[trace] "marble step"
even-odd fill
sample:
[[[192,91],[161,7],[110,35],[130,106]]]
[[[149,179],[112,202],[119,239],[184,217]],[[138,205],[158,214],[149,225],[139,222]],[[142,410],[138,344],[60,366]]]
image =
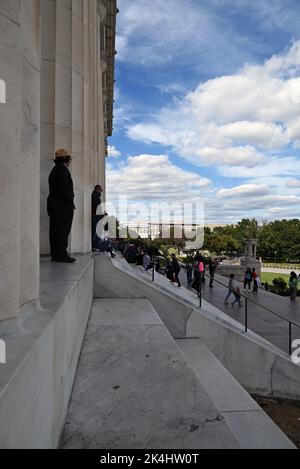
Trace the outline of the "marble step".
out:
[[[61,448],[126,449],[192,449],[241,448],[237,439],[190,366],[174,340],[147,299],[112,299],[106,298],[95,300],[82,349],[67,417],[61,443]]]

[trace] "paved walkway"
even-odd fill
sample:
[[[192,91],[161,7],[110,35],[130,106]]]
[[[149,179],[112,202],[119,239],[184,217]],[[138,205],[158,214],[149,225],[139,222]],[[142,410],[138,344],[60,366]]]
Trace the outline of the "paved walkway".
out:
[[[299,327],[293,326],[292,331],[293,339],[300,339],[300,301],[294,304],[290,302],[289,298],[279,296],[260,290],[257,294],[251,293],[246,294],[250,300],[254,301],[259,304],[255,304],[250,301],[248,303],[248,327],[253,331],[281,349],[288,353],[289,347],[289,323],[278,317],[277,317],[261,307],[264,306],[282,317],[299,325]],[[213,290],[209,288],[209,280],[206,280],[203,290],[203,298],[213,305],[241,323],[244,323],[245,317],[245,301],[243,301],[243,307],[239,308],[237,304],[233,307],[231,305],[232,296],[228,306],[224,306],[224,299],[227,293],[227,288],[215,282]],[[227,285],[228,279],[216,274],[215,279]],[[183,271],[181,277],[186,286],[186,277]],[[244,294],[242,287],[240,283],[242,293]]]
[[[299,276],[300,271],[299,269],[295,269],[287,268],[286,269],[280,268],[274,268],[262,267],[262,272],[265,273],[273,273],[284,274],[289,275],[291,271],[295,271]]]

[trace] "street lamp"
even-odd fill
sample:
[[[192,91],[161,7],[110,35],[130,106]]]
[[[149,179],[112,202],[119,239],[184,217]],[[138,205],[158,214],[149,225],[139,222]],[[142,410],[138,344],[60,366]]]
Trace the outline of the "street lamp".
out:
[[[275,251],[275,264],[277,260],[277,251]]]

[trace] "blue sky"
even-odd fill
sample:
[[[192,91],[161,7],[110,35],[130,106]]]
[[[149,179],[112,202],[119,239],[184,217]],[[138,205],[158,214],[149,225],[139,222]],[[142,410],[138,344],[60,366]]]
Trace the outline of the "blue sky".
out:
[[[107,175],[108,197],[112,201],[120,194],[126,194],[132,202],[171,201],[190,201],[204,197],[206,223],[232,223],[244,217],[255,217],[261,220],[300,217],[300,0],[118,0],[119,9],[117,37],[116,92],[114,134],[110,141],[110,152]]]

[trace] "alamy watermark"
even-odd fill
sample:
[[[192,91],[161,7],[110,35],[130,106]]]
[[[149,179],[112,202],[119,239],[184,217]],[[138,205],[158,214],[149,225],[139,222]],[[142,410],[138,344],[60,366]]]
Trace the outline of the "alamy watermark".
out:
[[[0,340],[0,364],[6,364],[6,344],[4,340]]]
[[[109,238],[132,239],[137,239],[140,237],[147,237],[151,239],[167,239],[171,237],[175,239],[184,239],[189,245],[190,249],[202,249],[204,242],[204,203],[201,197],[191,202],[182,202],[178,201],[166,202],[157,202],[149,201],[148,203],[136,202],[129,202],[127,196],[120,196],[117,202],[102,204],[97,213],[105,216],[98,222],[97,229],[97,234],[99,238],[103,237],[103,233],[106,232]],[[117,227],[117,219],[119,223]]]
[[[5,104],[6,102],[6,84],[4,80],[2,79],[0,79],[0,104]]]
[[[294,364],[299,365],[300,363],[300,339],[293,340],[292,347],[294,350],[292,354],[292,360]]]

